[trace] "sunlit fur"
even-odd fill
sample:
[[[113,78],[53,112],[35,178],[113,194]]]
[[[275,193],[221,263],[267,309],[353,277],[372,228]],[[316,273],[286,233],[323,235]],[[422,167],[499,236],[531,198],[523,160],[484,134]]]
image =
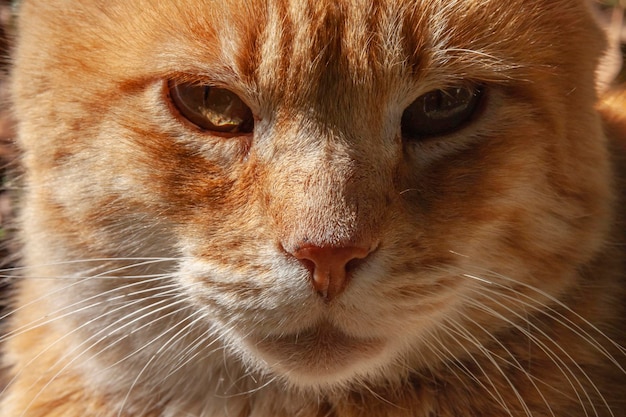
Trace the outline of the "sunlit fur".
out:
[[[596,108],[595,70],[605,42],[582,0],[170,0],[24,0],[19,9],[12,91],[25,172],[21,206],[22,268],[7,273],[15,284],[14,301],[5,321],[3,360],[10,370],[0,405],[2,417],[315,417],[621,417],[626,415],[624,241],[616,161],[626,142],[615,142],[625,132],[624,97],[616,94],[601,106],[607,125]],[[250,106],[255,116],[254,135],[216,135],[196,129],[177,114],[167,98],[168,81],[196,81],[231,90]],[[463,85],[482,85],[486,98],[472,121],[444,137],[411,142],[401,137],[401,113],[416,98],[432,90]],[[328,303],[313,290],[308,268],[291,255],[302,243],[321,246],[366,246],[374,252],[352,267],[345,291]]]

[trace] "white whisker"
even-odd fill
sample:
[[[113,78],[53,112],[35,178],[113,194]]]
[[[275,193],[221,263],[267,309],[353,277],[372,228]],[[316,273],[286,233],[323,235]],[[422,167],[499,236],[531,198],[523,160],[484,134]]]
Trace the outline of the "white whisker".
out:
[[[448,347],[443,344],[439,338],[435,338],[441,348],[447,352],[450,358],[454,358],[452,361],[462,372],[483,388],[484,391],[496,401],[509,416],[514,417],[514,416],[507,403],[487,372],[476,358],[473,353],[468,350],[450,331],[449,327],[442,323],[439,323],[439,330],[444,332],[450,336],[452,340],[454,340],[465,353],[468,358],[474,363],[485,377],[491,388],[487,387],[480,378],[473,373],[467,366],[460,361],[456,360],[456,356],[450,351]],[[498,368],[501,373],[502,370]]]
[[[574,390],[575,394],[579,397],[579,402],[586,415],[588,415],[580,394],[574,383],[575,382],[582,391],[587,400],[587,403],[591,405],[595,415],[599,416],[594,403],[581,381],[579,381],[574,372],[559,355],[550,349],[541,339],[512,320],[504,316],[493,309],[475,300],[470,298],[466,302],[480,309],[505,322],[526,336],[545,353],[550,357]],[[564,348],[557,343],[555,343],[558,350],[562,353],[565,358],[571,362],[574,368],[578,370],[596,392],[609,410],[611,410],[597,386],[589,376]],[[501,307],[514,317],[520,319],[541,336],[549,340],[551,340],[547,334],[537,326],[506,305],[492,297],[481,294],[495,304]]]
[[[493,280],[488,280],[479,278],[474,275],[462,274],[462,276],[469,278],[476,279],[483,282],[487,282],[492,286],[505,291],[497,291],[492,288],[482,288],[486,291],[542,314],[571,331],[593,347],[621,371],[626,374],[626,370],[608,350],[586,330],[580,325],[576,323],[553,307],[544,303],[537,305],[537,300],[530,296],[513,288],[498,283]],[[580,320],[586,325],[614,347],[618,349],[622,353],[626,354],[626,349],[615,342],[597,327],[561,301],[539,289],[523,282],[520,282],[498,275],[493,276],[498,279],[504,279],[514,284],[530,290],[557,306],[572,314],[575,318]],[[513,293],[513,295],[506,294],[506,291]],[[520,297],[528,301],[519,300]]]
[[[34,403],[37,397],[43,393],[52,382],[74,363],[81,359],[84,354],[120,330],[148,317],[158,313],[178,303],[176,302],[167,304],[168,299],[156,302],[132,312],[128,315],[122,317],[90,336],[67,352],[54,363],[50,368],[55,368],[67,359],[71,358],[55,375],[51,377],[45,385],[38,392],[25,409],[26,410]],[[91,356],[93,358],[130,336],[133,332],[122,335],[124,336],[118,338]],[[148,312],[116,328],[122,321],[134,315],[142,312],[144,310],[149,310]],[[94,339],[114,327],[114,331],[108,333],[85,348],[82,348]],[[172,314],[171,313],[164,316],[160,316],[142,326],[145,327]],[[32,387],[44,377],[42,376],[31,385]],[[186,307],[173,311],[175,313],[186,308]],[[101,318],[101,316],[92,319],[92,322]],[[165,306],[154,308],[154,307],[165,303]],[[74,354],[82,349],[82,353]],[[130,306],[123,306],[124,309]],[[78,331],[76,329],[71,332]]]
[[[37,320],[16,328],[7,333],[0,338],[0,342],[5,340],[36,329],[59,320],[116,300],[126,298],[130,298],[143,292],[153,292],[157,290],[169,288],[177,288],[174,284],[148,289],[138,292],[127,292],[131,287],[143,285],[155,281],[162,281],[164,277],[160,276],[148,280],[135,282],[96,294],[80,301],[65,306],[57,310],[40,317]],[[24,305],[22,308],[32,305],[36,305],[37,301],[42,301],[45,297],[42,297],[30,303]],[[122,294],[105,299],[100,299],[104,296],[119,292]],[[85,305],[83,304],[93,300],[99,300],[91,304]],[[16,309],[6,315],[13,314],[21,309]],[[60,315],[58,314],[67,311],[66,313]]]

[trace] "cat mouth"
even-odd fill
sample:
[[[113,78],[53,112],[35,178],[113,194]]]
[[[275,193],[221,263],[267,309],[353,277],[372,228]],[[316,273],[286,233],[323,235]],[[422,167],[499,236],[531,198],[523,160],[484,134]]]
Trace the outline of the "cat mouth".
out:
[[[248,336],[249,347],[263,358],[273,371],[283,375],[299,384],[310,385],[316,385],[335,382],[341,382],[372,367],[372,362],[377,362],[384,350],[386,344],[383,339],[351,336],[331,324],[325,323],[294,334],[286,335],[280,335]]]

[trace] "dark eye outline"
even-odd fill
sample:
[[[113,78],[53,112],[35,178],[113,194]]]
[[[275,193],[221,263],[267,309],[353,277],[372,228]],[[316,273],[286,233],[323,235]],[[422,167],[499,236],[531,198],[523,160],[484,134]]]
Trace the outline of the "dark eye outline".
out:
[[[255,119],[251,108],[235,93],[227,89],[201,83],[168,80],[164,86],[169,107],[176,117],[186,124],[191,125],[204,133],[220,136],[229,137],[251,135],[254,129]],[[234,116],[240,116],[242,120],[238,123],[228,123],[228,115],[221,114],[219,109],[215,111],[218,106],[234,106]],[[217,102],[211,103],[215,106],[206,106],[212,92],[214,96],[213,101],[217,97],[222,98],[221,103]],[[218,117],[226,116],[224,123],[219,123]],[[225,104],[224,100],[231,104]],[[237,121],[233,117],[231,121]]]
[[[432,90],[414,100],[403,112],[401,122],[402,137],[408,141],[420,141],[432,138],[442,137],[458,131],[464,128],[478,117],[484,106],[486,94],[486,88],[481,85],[466,85]]]

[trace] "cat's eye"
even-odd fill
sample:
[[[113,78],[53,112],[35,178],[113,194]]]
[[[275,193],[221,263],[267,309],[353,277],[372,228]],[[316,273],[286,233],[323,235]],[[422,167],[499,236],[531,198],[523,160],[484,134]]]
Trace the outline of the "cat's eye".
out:
[[[459,129],[472,119],[479,106],[483,93],[483,89],[479,87],[470,87],[465,86],[434,90],[421,96],[405,109],[401,121],[402,136],[410,140],[416,140],[449,134]]]
[[[234,93],[226,89],[190,83],[178,83],[170,82],[168,85],[169,93],[172,102],[182,117],[204,130],[211,132],[231,134],[246,134],[252,132],[254,125],[254,119],[251,109]]]

